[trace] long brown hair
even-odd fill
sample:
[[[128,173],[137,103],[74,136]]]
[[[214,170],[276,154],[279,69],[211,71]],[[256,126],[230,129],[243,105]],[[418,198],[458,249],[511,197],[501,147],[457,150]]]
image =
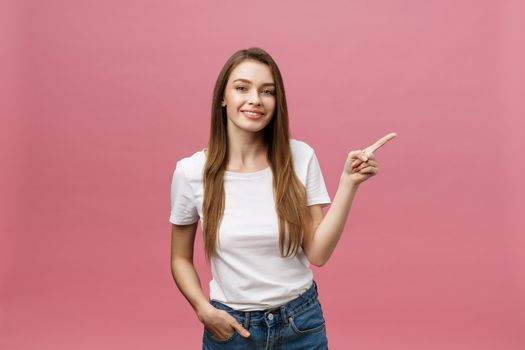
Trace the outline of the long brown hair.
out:
[[[267,65],[271,70],[275,83],[276,108],[270,122],[263,130],[264,141],[268,148],[267,158],[273,173],[273,187],[276,213],[278,217],[280,255],[287,258],[291,254],[295,255],[303,240],[303,231],[310,223],[311,218],[306,203],[306,197],[305,188],[295,173],[291,154],[287,105],[282,77],[277,65],[270,55],[263,49],[256,47],[237,51],[227,60],[219,74],[214,89],[212,104],[210,137],[207,146],[207,156],[204,171],[203,230],[206,258],[208,262],[215,251],[219,229],[224,212],[225,198],[223,179],[228,156],[227,123],[226,108],[221,105],[228,79],[234,68],[243,61],[248,59],[257,61]]]

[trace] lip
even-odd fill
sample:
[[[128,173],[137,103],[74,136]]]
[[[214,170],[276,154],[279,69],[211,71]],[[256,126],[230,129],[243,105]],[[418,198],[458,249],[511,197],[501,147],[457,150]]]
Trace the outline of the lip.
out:
[[[262,111],[258,110],[240,110],[243,112],[249,112],[258,113],[262,115],[263,114],[264,114]]]
[[[263,112],[255,110],[241,110],[246,117],[253,120],[257,120],[263,117]],[[244,112],[251,112],[258,113],[258,115],[251,115]]]

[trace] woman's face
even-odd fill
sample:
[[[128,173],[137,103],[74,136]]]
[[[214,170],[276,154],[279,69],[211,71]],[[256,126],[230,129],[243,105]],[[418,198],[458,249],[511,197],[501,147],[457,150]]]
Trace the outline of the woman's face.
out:
[[[256,132],[262,130],[270,122],[274,112],[276,103],[275,94],[275,83],[269,66],[254,60],[246,60],[238,64],[230,74],[224,93],[224,99],[221,106],[226,106],[228,121],[228,130],[231,131],[231,128],[237,128],[245,131]],[[255,112],[255,114],[249,114],[250,110]]]

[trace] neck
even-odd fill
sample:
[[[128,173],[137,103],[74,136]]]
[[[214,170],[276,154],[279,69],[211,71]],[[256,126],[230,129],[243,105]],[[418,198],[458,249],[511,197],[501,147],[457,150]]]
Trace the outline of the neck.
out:
[[[229,134],[228,139],[228,167],[236,169],[252,169],[267,166],[267,157],[268,147],[264,142],[262,133],[252,133],[249,132],[245,133],[237,133],[234,135]]]

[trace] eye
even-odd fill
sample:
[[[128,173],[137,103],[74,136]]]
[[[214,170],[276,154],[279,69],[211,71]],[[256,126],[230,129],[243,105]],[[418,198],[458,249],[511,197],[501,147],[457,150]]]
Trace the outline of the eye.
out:
[[[244,91],[243,89],[247,89],[243,86],[239,86],[234,89]]]
[[[270,89],[265,89],[267,90],[262,91],[267,94],[274,95],[275,93],[276,92]]]

